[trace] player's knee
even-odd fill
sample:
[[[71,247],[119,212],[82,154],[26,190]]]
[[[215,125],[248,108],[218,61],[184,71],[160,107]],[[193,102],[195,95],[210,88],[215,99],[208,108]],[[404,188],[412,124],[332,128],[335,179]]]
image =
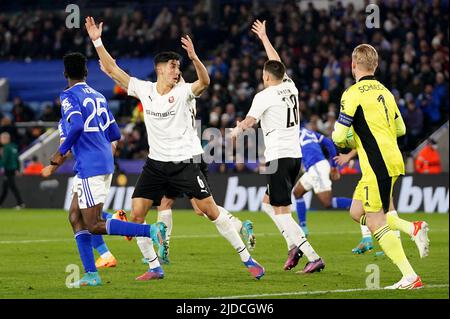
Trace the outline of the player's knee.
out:
[[[68,219],[70,223],[73,227],[77,226],[80,222],[81,217],[78,213],[78,211],[74,210],[69,210],[69,212]]]
[[[322,203],[325,209],[330,209],[332,208],[332,204],[331,201],[326,201],[322,202]]]
[[[94,221],[96,222],[88,223],[87,227],[89,232],[92,234],[104,234],[104,230],[103,223],[99,221]]]
[[[351,218],[354,220],[354,221],[359,223],[362,216],[362,215],[360,211],[352,210],[351,208],[350,213]]]
[[[293,192],[295,199],[297,199],[301,198],[304,194],[304,193],[301,189],[297,188],[295,188]]]
[[[145,216],[142,214],[134,212],[131,212],[130,217],[131,218],[129,218],[131,222],[142,224],[145,222]]]

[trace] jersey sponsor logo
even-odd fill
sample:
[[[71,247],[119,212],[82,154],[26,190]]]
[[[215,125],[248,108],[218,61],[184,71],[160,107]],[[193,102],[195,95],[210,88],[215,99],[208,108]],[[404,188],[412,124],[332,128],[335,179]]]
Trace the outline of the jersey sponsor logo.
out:
[[[174,110],[165,112],[154,112],[150,110],[146,110],[146,114],[155,117],[165,118],[168,117],[173,116],[177,113]]]
[[[66,98],[61,102],[61,106],[63,107],[64,114],[65,113],[70,109],[73,107],[69,101],[68,98]]]
[[[169,103],[173,103],[175,99],[174,98],[172,95],[171,97],[169,97],[168,101]]]

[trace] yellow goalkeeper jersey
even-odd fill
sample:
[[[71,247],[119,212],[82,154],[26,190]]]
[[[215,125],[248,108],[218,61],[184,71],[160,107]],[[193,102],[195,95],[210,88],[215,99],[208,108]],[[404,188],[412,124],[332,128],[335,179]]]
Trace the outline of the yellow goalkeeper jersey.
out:
[[[383,179],[404,174],[405,170],[403,158],[397,143],[397,137],[406,134],[406,128],[392,93],[372,76],[365,76],[345,91],[341,97],[340,114],[332,136],[333,141],[339,146],[345,146],[348,132],[352,126],[356,147],[360,162],[363,178],[370,178]]]

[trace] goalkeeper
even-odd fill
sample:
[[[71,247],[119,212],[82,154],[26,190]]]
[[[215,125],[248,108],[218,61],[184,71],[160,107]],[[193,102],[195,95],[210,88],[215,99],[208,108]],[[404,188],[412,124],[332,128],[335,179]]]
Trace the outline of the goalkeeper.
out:
[[[332,138],[337,146],[355,148],[359,156],[362,173],[362,177],[355,190],[350,211],[351,218],[363,225],[367,225],[385,253],[400,270],[403,276],[401,280],[386,289],[415,289],[423,286],[420,276],[415,273],[404,252],[400,239],[395,235],[394,231],[399,230],[412,236],[419,250],[420,258],[428,255],[429,242],[428,237],[428,224],[422,221],[412,223],[399,218],[392,205],[392,192],[394,184],[399,175],[404,175],[404,162],[397,143],[397,137],[406,134],[406,129],[392,93],[375,79],[374,73],[378,65],[378,54],[372,46],[365,44],[361,44],[355,48],[352,54],[352,74],[357,82],[344,92],[341,99],[340,114],[333,133]]]

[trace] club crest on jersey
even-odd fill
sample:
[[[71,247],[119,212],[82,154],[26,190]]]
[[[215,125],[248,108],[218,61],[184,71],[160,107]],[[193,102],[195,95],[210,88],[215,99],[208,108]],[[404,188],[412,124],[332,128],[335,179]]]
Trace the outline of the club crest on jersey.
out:
[[[174,101],[174,97],[172,96],[170,97],[169,97],[168,101],[169,103],[173,103]]]
[[[63,106],[63,111],[66,112],[71,108],[72,108],[72,106],[69,101],[68,98],[66,98],[61,102],[62,108]]]

